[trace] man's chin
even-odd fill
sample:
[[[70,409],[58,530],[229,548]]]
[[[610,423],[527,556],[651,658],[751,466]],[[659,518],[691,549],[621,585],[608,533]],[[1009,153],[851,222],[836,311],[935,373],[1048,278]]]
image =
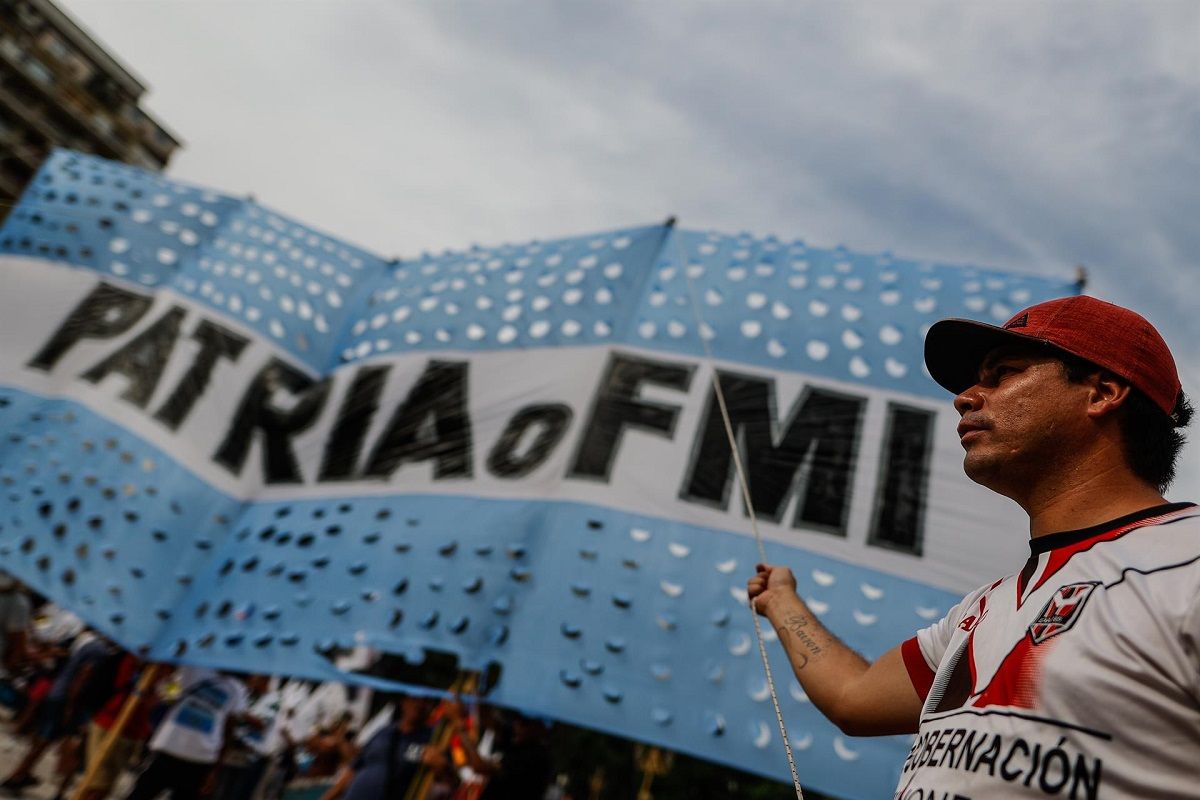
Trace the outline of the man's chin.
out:
[[[999,469],[995,459],[989,458],[983,453],[968,451],[964,457],[963,467],[965,475],[972,481],[988,488],[995,488],[996,479]]]

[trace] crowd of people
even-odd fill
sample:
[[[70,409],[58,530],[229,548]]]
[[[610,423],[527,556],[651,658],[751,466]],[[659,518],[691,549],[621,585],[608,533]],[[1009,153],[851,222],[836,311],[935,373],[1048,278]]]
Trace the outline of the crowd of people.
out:
[[[357,691],[349,703],[345,687],[220,671],[201,667],[156,665],[145,662],[0,572],[0,705],[9,709],[8,734],[24,742],[23,754],[17,766],[0,782],[0,795],[21,796],[43,783],[35,772],[45,757],[53,753],[53,798],[150,800],[165,794],[176,800],[401,800],[484,800],[554,797],[546,724],[518,714],[458,699]],[[51,796],[49,789],[39,788],[39,797]]]

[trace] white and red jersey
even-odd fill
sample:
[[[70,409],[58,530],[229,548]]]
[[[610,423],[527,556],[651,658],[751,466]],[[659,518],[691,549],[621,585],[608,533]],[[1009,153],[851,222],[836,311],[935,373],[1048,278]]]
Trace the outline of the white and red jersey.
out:
[[[918,734],[903,767],[896,797],[905,800],[982,800],[986,798],[1200,798],[1200,509],[1191,503],[1156,507],[1087,529],[1031,539],[1031,556],[1021,571],[970,593],[942,619],[902,645],[902,653],[913,684],[925,701]]]

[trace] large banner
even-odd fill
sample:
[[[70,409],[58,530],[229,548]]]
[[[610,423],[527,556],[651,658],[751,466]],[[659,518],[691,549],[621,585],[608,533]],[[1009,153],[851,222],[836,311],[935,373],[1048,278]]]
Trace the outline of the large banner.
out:
[[[1018,510],[964,479],[950,398],[922,371],[921,348],[926,326],[946,315],[1002,321],[1022,305],[1073,292],[1070,283],[776,240],[680,230],[666,224],[579,237],[386,261],[256,205],[81,155],[60,151],[49,160],[0,233],[0,477],[7,501],[0,529],[0,564],[128,647],[158,659],[320,679],[369,681],[336,668],[334,655],[360,645],[416,665],[433,654],[494,677],[493,701],[788,780],[743,588],[758,557],[712,385],[723,387],[770,559],[794,566],[812,608],[852,645],[873,658],[942,614],[966,590],[1021,561],[1025,535]],[[769,645],[802,781],[843,797],[888,795],[908,747],[906,738],[846,739],[814,712],[773,640]]]

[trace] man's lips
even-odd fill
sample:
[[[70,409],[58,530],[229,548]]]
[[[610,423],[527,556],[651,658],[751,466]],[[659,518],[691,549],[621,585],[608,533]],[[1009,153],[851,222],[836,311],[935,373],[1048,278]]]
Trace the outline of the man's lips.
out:
[[[964,420],[957,426],[957,431],[961,441],[972,433],[988,430],[988,426],[978,423]]]

